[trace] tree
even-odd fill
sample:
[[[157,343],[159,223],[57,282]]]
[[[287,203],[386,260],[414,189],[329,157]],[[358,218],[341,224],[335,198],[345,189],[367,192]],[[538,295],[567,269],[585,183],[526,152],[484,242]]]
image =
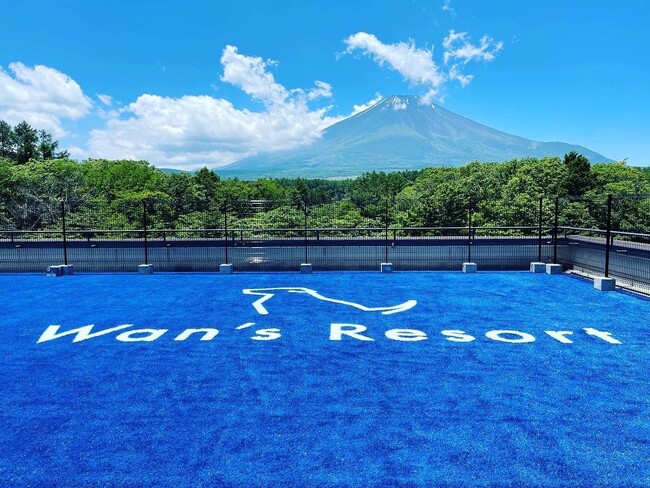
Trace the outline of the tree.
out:
[[[592,180],[590,164],[588,159],[574,151],[572,151],[565,155],[563,161],[567,171],[565,179],[563,183],[564,189],[567,195],[578,197],[584,195],[591,187]]]
[[[37,145],[38,141],[38,135],[37,131],[24,121],[23,121],[14,128],[14,133],[16,148],[15,161],[19,164],[25,164],[31,159],[36,158],[39,154]]]
[[[197,210],[202,211],[207,210],[218,197],[220,178],[215,172],[205,167],[204,167],[195,173],[194,180],[198,197],[198,206]]]
[[[166,193],[169,197],[171,213],[170,220],[175,221],[182,217],[194,213],[201,202],[193,176],[188,173],[177,173],[166,175]]]
[[[41,129],[38,133],[39,140],[38,151],[41,160],[64,159],[69,157],[68,151],[64,151],[58,152],[56,151],[59,145],[59,142],[53,139],[52,135]]]
[[[300,178],[298,178],[293,189],[292,188],[290,196],[293,204],[296,208],[303,208],[307,207],[311,204],[310,199],[310,192],[304,180]]]
[[[649,184],[650,182],[650,167],[645,167],[641,168],[638,168],[642,173],[645,177],[647,180]]]
[[[13,130],[11,126],[4,120],[0,120],[0,157],[12,160],[15,159],[15,135]]]
[[[265,200],[282,201],[286,199],[287,193],[286,188],[282,187],[276,180],[271,179],[261,178],[250,183],[250,187],[252,192],[252,196],[254,199]]]
[[[14,128],[4,120],[0,120],[0,156],[8,159],[17,164],[25,164],[32,159],[44,160],[65,159],[69,158],[69,154],[66,150],[57,152],[59,146],[59,142],[55,140],[52,135],[44,130],[36,130],[24,121],[20,123]]]
[[[136,193],[146,191],[156,191],[164,186],[165,174],[145,161],[89,159],[80,164],[83,170],[84,184],[88,192],[104,198],[109,202],[113,201],[119,194],[128,193]]]

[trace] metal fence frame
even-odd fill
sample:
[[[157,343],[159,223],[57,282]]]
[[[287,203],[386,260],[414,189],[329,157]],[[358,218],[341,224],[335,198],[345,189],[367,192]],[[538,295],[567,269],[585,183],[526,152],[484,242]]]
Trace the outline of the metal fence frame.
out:
[[[466,203],[466,221],[464,226],[436,227],[413,227],[398,225],[396,200],[387,198],[373,203],[383,207],[380,219],[361,223],[358,227],[322,227],[310,225],[310,219],[319,208],[300,201],[291,211],[301,227],[241,227],[236,225],[238,215],[285,208],[286,202],[252,201],[222,201],[215,221],[224,224],[216,228],[159,229],[151,224],[150,214],[155,202],[140,201],[139,228],[94,229],[70,223],[71,213],[65,200],[60,202],[59,228],[44,230],[0,230],[0,272],[40,271],[52,263],[74,264],[79,271],[134,271],[133,262],[155,265],[156,269],[169,271],[216,270],[220,263],[233,263],[238,270],[296,270],[302,262],[313,262],[315,269],[378,269],[380,262],[393,262],[395,269],[459,269],[462,262],[476,261],[481,269],[525,269],[528,262],[536,260],[558,263],[585,273],[612,276],[636,287],[650,289],[650,234],[613,229],[612,208],[615,201],[650,198],[646,195],[611,195],[587,198],[561,197],[539,198],[533,226],[476,226],[477,200],[471,197]],[[570,202],[586,202],[606,217],[603,228],[582,228],[560,221],[561,210]],[[543,210],[545,203],[553,205],[553,224],[544,221]],[[265,253],[275,257],[266,260]]]

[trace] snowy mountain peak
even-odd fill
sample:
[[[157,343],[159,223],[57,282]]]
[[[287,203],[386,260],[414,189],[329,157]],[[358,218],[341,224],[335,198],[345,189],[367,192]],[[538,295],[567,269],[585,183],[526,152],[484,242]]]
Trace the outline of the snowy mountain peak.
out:
[[[419,101],[418,97],[412,96],[397,96],[396,95],[385,98],[377,103],[377,106],[384,110],[395,110],[395,111],[407,109],[410,105],[417,105]]]
[[[271,152],[250,157],[222,168],[222,174],[261,176],[341,177],[356,176],[369,171],[392,171],[422,168],[433,165],[459,166],[475,160],[497,162],[526,157],[562,156],[574,150],[584,155],[593,162],[609,162],[607,158],[584,147],[558,142],[538,142],[496,130],[456,114],[438,105],[424,104],[418,96],[395,95],[384,98],[366,110],[324,129],[321,139],[308,146],[289,151]]]

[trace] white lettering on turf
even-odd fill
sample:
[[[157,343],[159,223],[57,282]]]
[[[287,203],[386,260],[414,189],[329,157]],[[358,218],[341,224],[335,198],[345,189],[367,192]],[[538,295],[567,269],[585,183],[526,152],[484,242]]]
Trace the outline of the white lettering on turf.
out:
[[[85,326],[60,333],[57,333],[61,325],[50,325],[43,333],[37,342],[38,343],[42,343],[70,335],[76,335],[72,342],[79,342],[108,334],[131,327],[133,327],[133,324],[126,324],[92,333],[91,332],[95,324]]]
[[[236,326],[236,330],[242,330],[244,329],[252,326],[255,325],[255,322],[248,322],[246,323],[241,325],[237,327]]]
[[[392,329],[385,332],[385,336],[390,339],[398,341],[411,342],[416,342],[420,341],[427,340],[427,335],[423,332],[418,330],[412,329]]]
[[[152,342],[159,338],[167,332],[168,332],[168,329],[136,329],[138,330],[133,330],[122,333],[117,336],[116,340],[123,342]]]
[[[571,335],[574,333],[571,331],[544,331],[546,334],[560,342],[566,344],[571,344],[574,342],[564,336]]]
[[[513,330],[494,330],[486,333],[485,336],[491,339],[497,341],[512,343],[527,343],[535,341],[535,337],[531,335],[526,333]],[[518,338],[514,338],[502,337],[505,335],[511,335],[518,336]]]
[[[334,340],[338,341],[342,340],[342,336],[345,335],[361,341],[373,341],[374,339],[364,336],[359,333],[366,331],[367,327],[357,324],[336,323],[332,323],[330,331],[330,340]]]
[[[588,334],[599,338],[611,344],[623,344],[615,338],[613,338],[611,333],[597,330],[592,328],[584,328],[584,331]]]
[[[475,337],[468,334],[461,330],[444,330],[440,333],[445,336],[448,341],[457,342],[471,342],[477,339]]]
[[[49,325],[38,340],[38,344],[73,335],[73,343],[80,342],[129,329],[115,336],[115,339],[121,342],[153,342],[165,335],[170,329],[130,329],[134,324],[125,324],[93,332],[93,324],[60,332],[61,325]],[[342,341],[344,336],[355,340],[368,342],[376,340],[367,334],[368,328],[362,324],[340,323],[331,323],[329,340],[334,341]],[[485,333],[486,338],[496,341],[515,344],[536,342],[536,338],[531,334],[515,330],[492,330]],[[405,342],[418,342],[430,339],[425,331],[414,329],[391,329],[384,333],[385,337],[391,340]],[[215,328],[188,328],[177,335],[173,341],[185,341],[201,333],[199,341],[211,341],[221,332]],[[475,341],[476,337],[469,334],[462,330],[443,330],[439,333],[444,336],[446,340],[459,343],[467,343]],[[249,339],[257,341],[271,341],[279,339],[282,335],[280,328],[265,328],[257,330]],[[600,331],[593,328],[583,328],[584,332],[588,335],[596,337],[610,344],[623,344],[618,339],[614,338],[610,332]],[[567,336],[574,336],[572,331],[557,331],[547,330],[543,332],[556,341],[565,344],[574,344]],[[236,330],[251,327],[255,323],[251,322],[236,327]]]
[[[174,340],[177,341],[183,341],[187,339],[194,334],[203,333],[203,336],[199,339],[202,341],[209,341],[213,339],[218,335],[219,331],[218,329],[210,328],[202,328],[198,329],[187,329],[176,337]]]
[[[274,328],[267,329],[256,330],[256,335],[251,337],[252,340],[263,341],[268,341],[275,340],[281,337],[280,329]]]

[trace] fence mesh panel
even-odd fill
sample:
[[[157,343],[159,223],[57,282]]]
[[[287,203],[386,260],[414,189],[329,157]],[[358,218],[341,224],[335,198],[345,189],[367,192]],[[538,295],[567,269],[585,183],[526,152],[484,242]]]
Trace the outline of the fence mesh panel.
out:
[[[560,214],[560,228],[566,243],[559,255],[559,262],[576,270],[591,275],[606,275],[616,279],[619,285],[630,287],[645,292],[650,292],[650,195],[599,195],[579,198],[563,198]]]
[[[282,201],[258,200],[211,200],[197,203],[189,214],[179,202],[150,198],[87,198],[42,200],[25,198],[20,202],[7,202],[0,210],[0,271],[42,271],[51,264],[71,263],[79,271],[132,271],[145,262],[162,271],[214,271],[222,263],[232,263],[237,270],[297,270],[301,263],[308,262],[317,270],[377,270],[381,262],[392,262],[395,270],[459,270],[465,261],[475,262],[480,269],[527,269],[531,261],[556,262],[582,273],[612,276],[625,285],[650,290],[650,195],[630,195],[532,198],[523,194],[505,202],[470,197],[458,199],[426,198],[416,199],[399,196],[377,196],[366,201],[336,200],[319,205],[294,199]]]

